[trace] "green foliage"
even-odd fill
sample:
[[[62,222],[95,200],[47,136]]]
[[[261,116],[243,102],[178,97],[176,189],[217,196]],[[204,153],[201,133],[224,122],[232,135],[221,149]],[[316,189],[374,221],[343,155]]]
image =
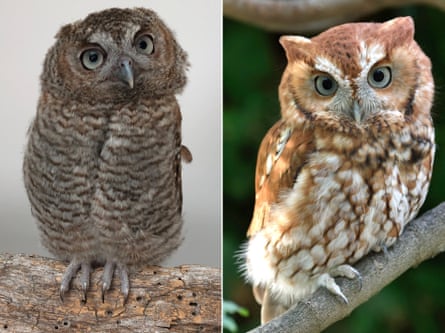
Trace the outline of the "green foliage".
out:
[[[228,330],[233,333],[238,331],[238,327],[235,321],[232,317],[232,315],[237,314],[243,317],[248,317],[249,315],[249,311],[245,308],[241,307],[235,303],[231,301],[225,301],[227,300],[223,301],[223,329]]]
[[[224,156],[223,174],[224,214],[223,226],[224,240],[223,246],[224,297],[248,309],[251,315],[249,317],[235,316],[239,326],[239,331],[243,332],[259,324],[259,307],[253,299],[250,286],[244,283],[236,257],[241,245],[245,240],[245,235],[252,215],[254,199],[254,176],[257,150],[261,139],[274,122],[280,118],[277,89],[285,64],[285,56],[278,42],[278,36],[234,21],[224,20],[224,56],[223,79],[224,95],[223,134]],[[377,295],[357,309],[347,318],[329,328],[326,332],[331,333],[367,332],[396,333],[445,332],[445,256],[441,255],[407,272]],[[433,207],[445,200],[445,119],[440,110],[445,109],[445,95],[443,91],[445,84],[445,40],[443,32],[444,13],[432,8],[411,6],[405,8],[379,13],[379,16],[363,18],[368,21],[382,21],[398,16],[412,15],[416,24],[416,39],[427,54],[431,57],[437,90],[433,111],[436,131],[437,150],[432,182],[427,200],[422,209],[424,211]]]

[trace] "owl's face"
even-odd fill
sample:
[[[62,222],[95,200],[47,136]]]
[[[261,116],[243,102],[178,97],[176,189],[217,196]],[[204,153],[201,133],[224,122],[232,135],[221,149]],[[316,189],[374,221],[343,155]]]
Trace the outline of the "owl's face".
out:
[[[286,51],[288,63],[280,88],[280,96],[284,118],[294,117],[293,110],[298,109],[306,118],[323,119],[329,122],[342,122],[354,127],[362,127],[372,124],[376,119],[396,122],[404,117],[413,113],[413,102],[416,97],[422,107],[429,110],[433,92],[429,59],[421,50],[413,39],[414,29],[412,19],[406,16],[383,23],[346,24],[331,29],[311,39],[293,36],[282,36],[280,41]]]
[[[158,17],[150,10],[141,8],[131,9],[120,9],[114,8],[100,12],[91,14],[83,20],[63,27],[56,36],[58,40],[54,46],[49,50],[46,61],[52,70],[42,74],[43,86],[47,85],[60,90],[71,98],[75,95],[80,98],[96,100],[106,99],[107,101],[126,100],[139,96],[161,96],[179,92],[186,83],[185,71],[188,65],[185,53],[175,40],[172,33]]]

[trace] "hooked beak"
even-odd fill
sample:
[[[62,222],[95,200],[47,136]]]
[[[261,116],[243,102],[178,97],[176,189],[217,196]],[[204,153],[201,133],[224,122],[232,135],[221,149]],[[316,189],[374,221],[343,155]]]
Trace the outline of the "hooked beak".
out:
[[[128,84],[128,86],[132,89],[134,86],[134,75],[132,65],[132,60],[126,57],[120,60],[120,65],[119,63],[120,68],[118,73],[118,77],[124,82]]]

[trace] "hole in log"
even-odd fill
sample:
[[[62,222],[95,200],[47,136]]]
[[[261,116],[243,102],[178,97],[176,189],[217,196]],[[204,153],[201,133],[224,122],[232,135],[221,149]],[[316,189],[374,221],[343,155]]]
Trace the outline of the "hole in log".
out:
[[[105,311],[105,314],[110,317],[113,315],[113,311],[110,309],[109,309]]]

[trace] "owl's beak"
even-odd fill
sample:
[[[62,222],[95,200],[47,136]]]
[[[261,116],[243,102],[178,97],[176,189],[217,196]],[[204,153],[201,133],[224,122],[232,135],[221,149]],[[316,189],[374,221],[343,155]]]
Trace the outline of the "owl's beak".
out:
[[[127,83],[131,90],[134,86],[134,77],[132,65],[132,60],[128,58],[125,57],[120,60],[120,68],[118,76],[123,82]]]

